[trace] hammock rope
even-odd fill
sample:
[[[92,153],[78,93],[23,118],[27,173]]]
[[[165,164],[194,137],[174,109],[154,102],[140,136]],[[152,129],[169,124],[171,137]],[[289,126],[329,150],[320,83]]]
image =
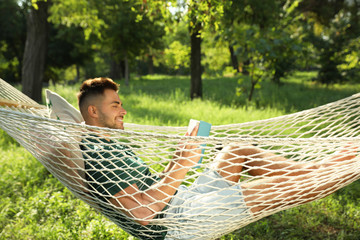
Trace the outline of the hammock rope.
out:
[[[33,101],[19,91],[0,79],[0,127],[30,152],[60,181],[75,195],[103,214],[127,232],[141,239],[169,239],[214,239],[247,225],[268,215],[324,197],[360,178],[360,161],[358,156],[360,125],[360,94],[318,107],[300,112],[270,119],[229,125],[213,126],[209,137],[184,137],[187,127],[168,127],[131,124],[125,124],[125,130],[110,129],[87,126],[75,120],[73,122],[54,117],[48,108]],[[168,176],[171,172],[163,172],[179,146],[179,142],[183,144],[200,146],[205,149],[202,163],[197,164],[197,168],[190,168],[177,193],[170,201],[160,214],[155,212],[147,225],[142,225],[137,222],[145,221],[133,213],[138,209],[151,209],[152,206],[139,203],[131,208],[110,201],[113,195],[112,187],[117,190],[135,181],[141,186],[139,191],[148,198],[154,198],[147,192],[158,185],[145,176],[141,165],[136,167],[127,159],[135,158],[145,162],[155,182],[164,176]],[[218,157],[227,155],[227,163],[244,170],[236,174],[223,169],[216,169],[225,161]],[[226,180],[220,181],[215,171],[226,172],[229,177],[241,178],[237,184]],[[123,179],[114,177],[119,170],[132,173]],[[118,159],[122,166],[115,165],[108,159]],[[135,198],[136,194],[128,193],[120,197]],[[103,179],[99,180],[96,174],[100,174]],[[130,152],[137,155],[129,157]],[[286,167],[277,168],[279,164]]]

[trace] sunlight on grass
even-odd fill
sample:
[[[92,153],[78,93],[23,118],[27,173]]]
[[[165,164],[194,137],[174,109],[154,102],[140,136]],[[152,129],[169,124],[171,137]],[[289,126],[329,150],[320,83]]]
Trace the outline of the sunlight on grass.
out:
[[[189,77],[165,76],[161,75],[147,76],[131,79],[130,86],[126,87],[122,81],[118,81],[121,85],[119,94],[128,113],[125,118],[125,122],[154,125],[186,126],[190,118],[207,121],[215,125],[238,123],[270,118],[314,107],[346,97],[360,91],[359,85],[334,85],[329,87],[313,83],[310,79],[316,75],[312,72],[296,73],[284,81],[280,87],[269,82],[263,82],[260,90],[256,92],[252,102],[246,101],[246,96],[237,97],[235,93],[238,77],[226,78],[207,78],[203,80],[204,99],[189,100]],[[0,239],[134,239],[81,201],[77,199],[54,178],[48,172],[35,158],[0,129],[0,190]],[[358,239],[360,226],[360,183],[358,181],[326,198],[306,205],[278,213],[251,224],[220,239]],[[49,89],[58,93],[77,108],[76,94],[80,84],[72,85],[50,85]]]
[[[216,102],[210,101],[195,100],[193,101],[181,101],[175,100],[170,96],[167,98],[152,97],[145,94],[133,94],[121,97],[124,103],[124,107],[128,113],[126,117],[127,122],[143,124],[162,125],[183,126],[187,125],[190,118],[203,120],[211,123],[215,125],[237,123],[261,119],[282,115],[283,112],[273,109],[268,108],[260,110],[250,107],[247,109],[243,107],[235,109],[228,106],[219,106]]]

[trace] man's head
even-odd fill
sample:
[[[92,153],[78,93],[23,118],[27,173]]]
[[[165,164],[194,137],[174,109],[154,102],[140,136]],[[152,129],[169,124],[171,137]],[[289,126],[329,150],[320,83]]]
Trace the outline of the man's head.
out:
[[[122,103],[118,95],[118,85],[112,79],[100,77],[100,78],[88,79],[81,84],[80,90],[78,94],[78,102],[80,111],[87,125],[92,125],[102,127],[114,128],[119,129],[124,129],[123,122],[123,118],[126,113],[125,109],[122,107]]]

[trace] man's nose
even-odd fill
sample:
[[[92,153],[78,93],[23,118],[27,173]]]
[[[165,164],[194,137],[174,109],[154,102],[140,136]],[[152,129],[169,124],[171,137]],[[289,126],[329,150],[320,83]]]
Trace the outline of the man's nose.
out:
[[[122,107],[121,112],[124,116],[125,115],[127,114],[127,111],[123,108]]]

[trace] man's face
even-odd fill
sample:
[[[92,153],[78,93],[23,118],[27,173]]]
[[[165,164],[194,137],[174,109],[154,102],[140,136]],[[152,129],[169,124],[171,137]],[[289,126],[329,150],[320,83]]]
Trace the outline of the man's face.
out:
[[[105,127],[117,129],[124,129],[124,126],[123,119],[127,112],[126,111],[122,106],[122,103],[116,91],[115,91],[111,89],[106,89],[103,95],[102,100],[99,105],[98,112],[99,116],[98,120],[101,127]]]

